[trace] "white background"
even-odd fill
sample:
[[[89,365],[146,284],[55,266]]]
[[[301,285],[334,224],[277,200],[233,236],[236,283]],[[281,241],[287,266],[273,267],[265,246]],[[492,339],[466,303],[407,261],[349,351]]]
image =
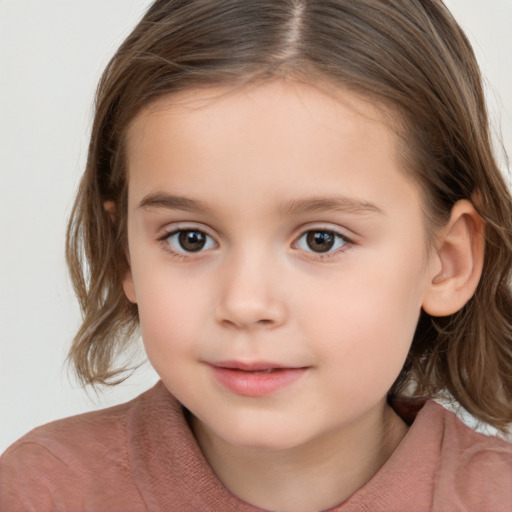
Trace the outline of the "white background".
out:
[[[80,318],[64,263],[64,233],[74,194],[85,159],[91,122],[91,107],[96,84],[107,61],[151,2],[144,0],[0,0],[0,298],[0,452],[21,435],[35,426],[62,417],[128,400],[151,386],[158,378],[147,364],[129,381],[99,396],[88,394],[78,386],[64,365],[64,359]],[[488,98],[492,110],[495,130],[502,135],[508,154],[512,153],[512,0],[448,0],[447,3],[472,40],[488,84]]]

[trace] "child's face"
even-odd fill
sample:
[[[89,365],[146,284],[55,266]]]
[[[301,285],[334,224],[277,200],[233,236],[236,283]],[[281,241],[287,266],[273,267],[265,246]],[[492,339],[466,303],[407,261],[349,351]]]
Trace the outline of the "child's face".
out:
[[[129,195],[128,234],[131,271],[124,284],[128,298],[138,304],[143,340],[150,360],[170,391],[197,417],[200,428],[235,446],[282,448],[298,446],[344,428],[364,428],[384,411],[386,394],[400,371],[409,349],[434,265],[427,255],[424,224],[419,190],[400,168],[396,135],[386,126],[378,110],[347,92],[339,91],[337,100],[305,85],[276,82],[219,96],[222,90],[191,92],[164,100],[137,117],[128,134]]]

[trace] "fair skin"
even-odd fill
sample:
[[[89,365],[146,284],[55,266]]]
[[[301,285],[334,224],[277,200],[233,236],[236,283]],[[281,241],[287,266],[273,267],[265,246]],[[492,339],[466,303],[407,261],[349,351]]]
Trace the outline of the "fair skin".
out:
[[[480,276],[483,253],[482,223],[468,200],[458,203],[431,251],[427,251],[420,189],[400,167],[397,135],[389,128],[378,108],[341,89],[330,96],[311,86],[282,81],[239,90],[191,91],[163,99],[138,115],[128,131],[128,240],[130,268],[124,280],[125,294],[137,306],[147,355],[167,387],[192,414],[192,427],[206,459],[225,486],[243,500],[266,509],[294,512],[328,509],[349,497],[382,467],[406,433],[406,426],[387,404],[386,395],[405,361],[422,307],[431,314],[446,315],[458,310],[472,295]]]

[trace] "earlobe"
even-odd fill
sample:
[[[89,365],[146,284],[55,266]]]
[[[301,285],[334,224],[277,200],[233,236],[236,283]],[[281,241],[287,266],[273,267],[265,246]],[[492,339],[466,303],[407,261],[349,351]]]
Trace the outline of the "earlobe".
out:
[[[105,210],[109,215],[111,219],[114,224],[117,223],[117,214],[115,202],[111,200],[108,200],[103,203],[103,206]]]
[[[134,284],[131,270],[127,270],[124,278],[123,279],[123,289],[125,294],[129,301],[135,304],[137,303]]]
[[[452,210],[449,222],[442,231],[437,241],[434,257],[436,261],[434,267],[423,302],[423,310],[432,316],[448,316],[460,310],[472,297],[478,285],[483,269],[485,243],[484,232],[484,222],[469,200],[461,200],[455,204]]]

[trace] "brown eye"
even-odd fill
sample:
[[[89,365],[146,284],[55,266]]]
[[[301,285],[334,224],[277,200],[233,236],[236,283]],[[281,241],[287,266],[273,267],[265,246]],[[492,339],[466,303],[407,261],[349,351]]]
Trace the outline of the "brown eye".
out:
[[[197,231],[181,231],[178,237],[179,243],[182,249],[188,252],[196,252],[202,249],[206,242],[206,237],[204,233]]]
[[[193,253],[216,247],[216,245],[212,237],[199,230],[190,229],[188,230],[178,230],[165,237],[165,239],[173,251],[180,253]]]
[[[319,254],[326,253],[331,253],[334,255],[338,250],[342,250],[352,242],[341,234],[335,231],[319,229],[320,230],[310,230],[304,233],[297,241],[295,245],[302,250]]]
[[[331,250],[334,245],[336,240],[335,236],[332,232],[326,231],[309,231],[306,236],[306,242],[309,248],[313,251],[322,253]]]

